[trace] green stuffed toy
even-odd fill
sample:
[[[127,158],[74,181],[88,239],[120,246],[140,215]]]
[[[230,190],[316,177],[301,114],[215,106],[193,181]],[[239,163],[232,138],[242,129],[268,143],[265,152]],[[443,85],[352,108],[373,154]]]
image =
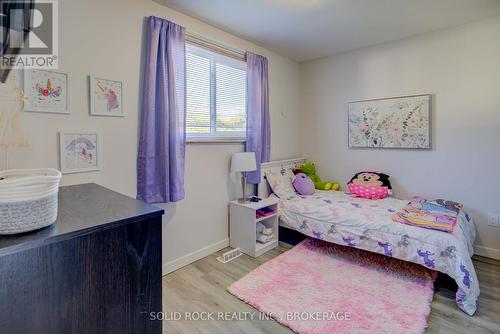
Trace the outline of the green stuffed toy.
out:
[[[300,167],[301,172],[305,174],[312,180],[314,184],[316,189],[321,190],[339,190],[339,185],[338,183],[334,183],[327,181],[322,181],[322,180],[316,173],[316,168],[315,163],[311,161],[312,162],[307,162],[302,164]]]

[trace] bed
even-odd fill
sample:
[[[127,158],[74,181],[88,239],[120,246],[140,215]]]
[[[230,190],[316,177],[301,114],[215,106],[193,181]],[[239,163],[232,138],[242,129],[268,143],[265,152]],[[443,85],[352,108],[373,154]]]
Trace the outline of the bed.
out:
[[[408,201],[390,197],[378,200],[371,200],[353,197],[343,192],[317,190],[313,196],[296,196],[290,199],[279,201],[280,226],[295,230],[305,235],[330,242],[378,253],[406,261],[413,262],[448,275],[456,281],[458,288],[456,295],[456,303],[466,314],[473,315],[477,308],[477,300],[480,292],[478,280],[471,259],[476,232],[473,220],[465,211],[461,211],[454,233],[447,233],[393,222],[391,215],[406,205]],[[297,163],[301,163],[305,159],[292,159],[262,164],[262,180],[258,187],[259,197],[275,196],[270,189],[265,177],[265,172],[292,169]]]

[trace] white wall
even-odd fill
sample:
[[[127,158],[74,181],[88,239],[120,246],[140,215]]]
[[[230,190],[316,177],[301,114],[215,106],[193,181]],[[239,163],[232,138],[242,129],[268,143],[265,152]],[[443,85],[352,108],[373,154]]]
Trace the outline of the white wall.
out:
[[[500,250],[499,230],[486,226],[486,213],[492,212],[500,213],[500,145],[500,97],[498,81],[500,77],[500,17],[452,29],[302,64],[297,63],[149,0],[60,0],[60,69],[71,73],[71,116],[24,112],[21,119],[32,147],[12,151],[12,168],[58,167],[57,132],[65,130],[99,130],[103,137],[103,169],[98,172],[64,175],[63,185],[94,182],[133,197],[136,193],[136,163],[140,92],[142,76],[141,50],[144,31],[144,18],[150,15],[160,16],[185,26],[189,30],[229,45],[268,56],[270,67],[270,104],[272,127],[272,159],[293,158],[306,151],[309,157],[318,161],[321,174],[344,182],[357,170],[369,167],[385,169],[391,174],[398,195],[420,194],[426,196],[442,196],[461,201],[471,210],[478,222],[478,245]],[[188,144],[186,160],[186,200],[166,206],[163,234],[163,260],[172,269],[227,244],[227,201],[238,196],[238,180],[228,174],[230,154],[242,150],[242,144]],[[348,101],[420,93],[435,93],[433,128],[434,143],[431,151],[347,150],[346,111]],[[125,80],[126,118],[88,117],[87,75],[91,73]],[[302,119],[300,104],[302,98]]]
[[[16,150],[12,153],[11,168],[58,167],[58,151],[57,132],[65,130],[99,130],[102,136],[103,154],[101,171],[97,172],[63,175],[62,185],[94,182],[133,197],[136,195],[136,164],[139,111],[142,74],[142,52],[145,16],[153,15],[160,16],[185,26],[188,30],[234,47],[264,55],[269,58],[270,92],[270,105],[272,128],[272,159],[278,159],[299,156],[299,138],[295,135],[300,125],[298,92],[299,88],[299,67],[297,63],[149,0],[59,0],[60,13],[59,17],[60,39],[59,62],[61,70],[71,73],[71,115],[59,115],[23,112],[22,121],[31,145],[30,149]],[[209,252],[227,245],[227,201],[236,197],[238,180],[229,177],[228,168],[231,154],[243,149],[242,144],[188,144],[186,158],[186,199],[176,204],[164,205],[166,212],[163,229],[163,259],[170,269]],[[89,74],[125,80],[125,104],[128,115],[124,118],[92,117],[88,115],[88,97],[87,78]]]
[[[417,37],[389,43],[301,64],[301,94],[304,125],[303,150],[308,158],[315,159],[318,163],[321,177],[330,177],[345,184],[354,173],[365,168],[374,168],[388,171],[397,196],[406,197],[416,194],[431,197],[442,197],[462,202],[477,220],[478,239],[477,244],[482,252],[492,256],[500,257],[500,229],[487,226],[487,213],[500,213],[500,17],[491,19]],[[350,101],[425,93],[434,94],[433,117],[433,150],[422,150],[347,149],[347,103]]]

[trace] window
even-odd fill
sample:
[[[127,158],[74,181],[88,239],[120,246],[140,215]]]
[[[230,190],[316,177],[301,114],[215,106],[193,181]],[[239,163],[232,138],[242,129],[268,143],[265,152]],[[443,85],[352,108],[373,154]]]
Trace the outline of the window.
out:
[[[186,133],[188,140],[194,141],[199,140],[213,141],[222,140],[244,140],[246,136],[246,64],[247,63],[187,44],[186,59]]]

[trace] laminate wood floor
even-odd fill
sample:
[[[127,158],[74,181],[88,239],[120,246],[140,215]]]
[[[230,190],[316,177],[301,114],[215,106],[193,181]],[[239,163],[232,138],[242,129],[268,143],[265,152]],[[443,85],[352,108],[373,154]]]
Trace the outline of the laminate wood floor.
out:
[[[222,312],[226,318],[232,318],[235,312],[257,312],[254,308],[246,304],[230,294],[225,290],[229,285],[260,265],[287,250],[289,246],[283,243],[279,247],[255,259],[245,254],[227,264],[222,264],[215,258],[228,249],[220,251],[167,275],[163,279],[163,299],[164,315],[170,319],[181,316],[182,320],[163,320],[163,332],[171,334],[176,333],[189,334],[208,333],[212,334],[259,333],[288,334],[293,332],[273,320],[229,320],[225,321],[209,320],[186,320],[186,312],[195,316],[208,316],[208,312],[215,312],[214,319],[218,316],[217,312]],[[431,334],[481,334],[485,333],[500,334],[500,261],[475,256],[473,260],[480,283],[481,292],[478,311],[473,317],[468,316],[459,309],[453,300],[435,294],[431,307],[429,326],[426,333]],[[238,313],[243,318],[244,313]]]

